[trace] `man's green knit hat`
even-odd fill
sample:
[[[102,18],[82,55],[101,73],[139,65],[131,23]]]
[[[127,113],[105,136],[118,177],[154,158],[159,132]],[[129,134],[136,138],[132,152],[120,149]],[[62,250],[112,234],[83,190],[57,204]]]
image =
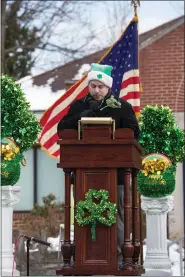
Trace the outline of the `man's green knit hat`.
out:
[[[87,77],[88,83],[93,80],[97,80],[101,82],[110,88],[112,87],[113,79],[111,76],[111,72],[113,68],[112,66],[108,65],[104,65],[93,63],[91,65],[91,71],[89,72]]]

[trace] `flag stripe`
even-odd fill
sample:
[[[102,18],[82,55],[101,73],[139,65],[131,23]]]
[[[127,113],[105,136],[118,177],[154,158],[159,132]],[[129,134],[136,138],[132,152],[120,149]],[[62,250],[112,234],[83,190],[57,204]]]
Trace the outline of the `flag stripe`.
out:
[[[58,111],[58,115],[55,110],[55,114],[57,115],[53,116],[54,114],[53,112],[50,116],[51,118],[50,121],[49,119],[47,124],[42,131],[41,136],[43,136],[46,132],[51,129],[53,125],[58,124],[58,123],[67,113],[69,109],[70,105],[73,102],[71,101],[70,103],[71,98],[68,97],[65,101],[66,102],[61,102],[59,106],[58,105],[55,109],[59,110]],[[75,99],[75,100],[85,96],[88,90],[87,85],[81,92],[80,94],[78,90],[78,94],[79,93]],[[40,141],[41,143],[41,138]],[[60,105],[60,109],[59,108]]]
[[[49,130],[43,135],[42,136],[40,140],[40,144],[41,142],[43,146],[44,145],[47,149],[48,145],[50,148],[50,144],[49,141],[52,141],[52,137],[55,136],[57,136],[57,132],[56,131],[57,127],[57,123],[51,127],[50,130]]]
[[[60,150],[59,148],[57,151],[52,154],[53,156],[58,158],[59,160]]]
[[[56,152],[59,148],[59,145],[56,143],[55,143],[50,147],[48,147],[48,151],[52,154]]]
[[[124,81],[130,78],[131,77],[135,77],[139,76],[139,70],[138,69],[135,69],[131,70],[127,72],[124,73],[123,80]]]
[[[131,77],[128,79],[122,82],[121,90],[122,89],[123,89],[127,87],[128,85],[135,84],[139,84],[139,76],[135,77]]]
[[[130,99],[126,101],[129,102],[132,106],[136,106],[136,107],[140,105],[140,99]]]
[[[130,91],[128,94],[123,97],[124,99],[124,100],[128,101],[130,99],[140,99],[140,92],[138,91]]]
[[[47,122],[51,114],[58,105],[60,105],[60,103],[70,96],[77,87],[78,89],[78,86],[82,83],[85,78],[85,75],[81,80],[77,82],[70,88],[66,91],[64,95],[61,96],[50,108],[46,110],[42,117],[40,121],[41,126],[45,126],[43,125],[47,124]]]
[[[131,91],[135,91],[139,92],[140,90],[139,84],[130,84],[132,85],[128,85],[124,90],[123,88],[120,92],[120,98],[124,97],[126,95]]]
[[[135,113],[140,113],[140,107],[138,106],[132,106],[133,109]]]
[[[83,82],[74,90],[72,94],[71,94],[67,97],[66,97],[61,101],[60,102],[54,109],[49,118],[48,121],[52,118],[57,115],[60,110],[65,108],[69,106],[79,95],[80,93],[80,98],[83,93],[85,88],[86,89],[87,87],[86,80],[83,81],[85,82]]]

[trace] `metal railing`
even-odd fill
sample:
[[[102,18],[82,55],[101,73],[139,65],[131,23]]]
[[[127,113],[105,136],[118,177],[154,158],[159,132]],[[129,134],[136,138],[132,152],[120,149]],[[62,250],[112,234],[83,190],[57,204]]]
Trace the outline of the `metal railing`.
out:
[[[172,245],[177,244],[179,245],[179,250],[178,248],[179,253],[179,257],[180,261],[179,260],[180,272],[180,276],[184,276],[185,270],[185,264],[183,252],[183,246],[184,236],[181,236],[181,237],[168,243],[168,256],[170,256],[169,249]]]

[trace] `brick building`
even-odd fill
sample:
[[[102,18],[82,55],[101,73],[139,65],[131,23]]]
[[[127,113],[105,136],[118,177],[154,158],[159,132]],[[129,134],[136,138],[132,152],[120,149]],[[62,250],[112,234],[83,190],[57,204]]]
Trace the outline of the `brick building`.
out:
[[[143,90],[141,97],[141,109],[148,104],[168,105],[172,109],[175,114],[178,125],[184,130],[184,16],[182,16],[144,33],[139,36],[139,65]],[[18,227],[22,222],[22,218],[25,217],[25,211],[29,212],[34,202],[39,202],[46,192],[53,192],[54,188],[56,193],[62,194],[60,200],[63,200],[64,193],[61,182],[57,182],[57,178],[62,178],[63,174],[57,175],[59,171],[56,167],[56,161],[48,157],[38,148],[33,148],[28,155],[32,172],[24,172],[20,179],[20,185],[23,184],[27,174],[32,174],[33,177],[28,187],[32,194],[29,207],[23,205],[26,205],[26,198],[22,197],[20,205],[18,205],[14,214],[14,221]],[[55,100],[60,97],[63,92],[76,81],[76,74],[81,70],[84,65],[88,65],[99,60],[108,49],[104,49],[78,60],[73,61],[62,66],[33,77],[23,78],[20,82],[24,91],[28,90],[32,91],[35,90],[39,93],[42,91],[43,102],[45,97],[43,88],[49,85],[51,94],[56,96]],[[179,163],[177,171],[177,187],[174,196],[175,208],[169,217],[170,227],[170,235],[172,239],[183,234],[183,186],[183,165]],[[52,185],[48,184],[50,177],[44,168],[48,166],[52,170],[54,179],[51,179]],[[33,108],[32,108],[39,118],[46,108]],[[23,196],[26,195],[26,191],[23,187]],[[31,83],[27,86],[28,78]],[[53,103],[50,101],[47,108]],[[44,174],[41,172],[42,168],[45,172]],[[27,215],[28,219],[31,218]]]

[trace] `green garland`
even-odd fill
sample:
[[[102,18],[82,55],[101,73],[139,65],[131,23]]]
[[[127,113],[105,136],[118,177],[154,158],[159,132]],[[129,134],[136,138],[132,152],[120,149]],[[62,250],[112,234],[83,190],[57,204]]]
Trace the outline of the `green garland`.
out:
[[[169,195],[174,191],[175,187],[175,177],[176,167],[174,166],[169,166],[163,174],[162,173],[161,179],[156,179],[146,176],[141,172],[139,172],[138,177],[138,191],[139,191],[141,195],[148,197],[163,197]]]
[[[97,240],[96,239],[96,224],[99,223],[103,224],[107,226],[110,226],[116,222],[116,215],[117,211],[116,204],[109,202],[108,203],[109,196],[109,192],[103,189],[98,191],[93,189],[89,189],[89,190],[85,195],[85,201],[79,201],[77,205],[76,206],[76,215],[75,217],[79,226],[85,226],[91,224],[91,236],[93,241]],[[94,201],[93,203],[93,198],[100,201],[99,205],[98,203],[97,205]],[[106,212],[106,216],[102,215],[105,214]]]

